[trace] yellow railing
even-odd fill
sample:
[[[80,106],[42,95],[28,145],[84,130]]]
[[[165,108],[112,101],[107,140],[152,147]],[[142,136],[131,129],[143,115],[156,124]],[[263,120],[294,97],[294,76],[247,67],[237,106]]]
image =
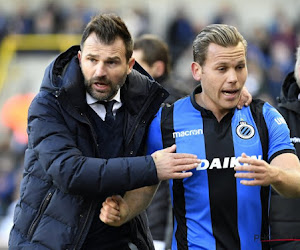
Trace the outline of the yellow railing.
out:
[[[3,89],[6,77],[8,72],[9,66],[14,56],[17,51],[49,51],[56,50],[61,52],[65,50],[71,46],[80,43],[81,35],[54,34],[31,34],[29,35],[10,35],[4,38],[0,46],[0,94]]]

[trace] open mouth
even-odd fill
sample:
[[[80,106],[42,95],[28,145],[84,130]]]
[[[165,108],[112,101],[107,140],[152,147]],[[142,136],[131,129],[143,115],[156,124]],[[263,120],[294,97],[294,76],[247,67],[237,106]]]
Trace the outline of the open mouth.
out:
[[[93,83],[96,89],[99,90],[107,90],[105,89],[109,88],[109,84],[107,84],[103,82],[95,82]]]
[[[238,92],[238,90],[226,90],[222,91],[223,94],[227,96],[232,96],[237,94]]]
[[[94,84],[98,86],[107,85],[106,83],[100,82],[94,82]]]

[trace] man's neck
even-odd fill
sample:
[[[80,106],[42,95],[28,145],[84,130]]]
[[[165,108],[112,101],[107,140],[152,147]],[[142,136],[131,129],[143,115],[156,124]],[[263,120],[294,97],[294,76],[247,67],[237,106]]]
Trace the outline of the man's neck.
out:
[[[195,100],[197,104],[205,109],[210,111],[213,113],[219,123],[229,112],[231,111],[227,109],[220,109],[213,104],[211,100],[207,100],[203,94],[202,92],[195,95]]]

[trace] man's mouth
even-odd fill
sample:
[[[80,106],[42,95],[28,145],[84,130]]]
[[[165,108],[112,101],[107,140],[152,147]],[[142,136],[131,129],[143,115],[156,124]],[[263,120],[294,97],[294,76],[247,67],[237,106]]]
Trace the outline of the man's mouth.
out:
[[[107,83],[101,82],[95,82],[93,83],[99,86],[104,85],[109,85]]]
[[[95,85],[95,89],[100,91],[107,90],[109,88],[109,84],[104,82],[94,81],[96,82],[93,82],[94,87]]]
[[[237,94],[238,92],[238,90],[223,90],[222,93],[227,96],[231,96]]]

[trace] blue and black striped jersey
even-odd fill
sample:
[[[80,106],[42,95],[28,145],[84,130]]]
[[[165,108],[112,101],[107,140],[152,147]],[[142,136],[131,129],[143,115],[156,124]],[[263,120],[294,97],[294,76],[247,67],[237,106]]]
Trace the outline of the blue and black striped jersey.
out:
[[[246,186],[240,184],[240,180],[234,177],[234,166],[239,164],[238,160],[243,152],[252,157],[265,160],[269,162],[278,155],[287,152],[294,153],[294,148],[290,141],[289,130],[282,116],[270,105],[260,100],[254,100],[249,107],[245,107],[241,110],[235,109],[229,112],[219,123],[211,112],[199,106],[195,101],[195,92],[191,96],[181,99],[171,106],[161,108],[150,126],[147,142],[148,154],[160,149],[170,146],[175,143],[177,147],[177,152],[190,153],[196,154],[202,161],[197,168],[193,170],[193,176],[182,180],[170,180],[170,187],[174,216],[174,227],[172,245],[172,249],[198,249],[217,250],[224,249],[245,250],[268,249],[267,242],[269,238],[268,216],[270,187]]]

